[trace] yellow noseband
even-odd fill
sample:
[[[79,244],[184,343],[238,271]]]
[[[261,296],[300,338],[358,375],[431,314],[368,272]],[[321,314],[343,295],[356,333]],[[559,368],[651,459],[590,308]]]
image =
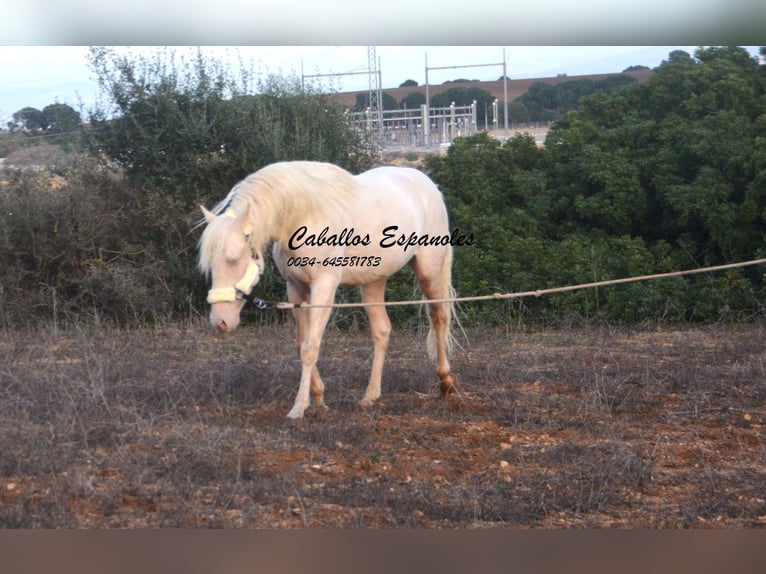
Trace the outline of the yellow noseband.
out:
[[[245,298],[241,295],[247,296],[259,279],[260,269],[257,263],[250,261],[244,276],[241,280],[236,283],[234,287],[218,288],[209,290],[207,298],[207,302],[210,304],[221,302],[232,302],[238,299]]]

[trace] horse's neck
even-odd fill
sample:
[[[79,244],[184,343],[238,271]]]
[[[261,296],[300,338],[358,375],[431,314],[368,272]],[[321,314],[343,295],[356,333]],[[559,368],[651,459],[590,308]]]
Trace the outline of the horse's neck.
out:
[[[289,200],[279,195],[277,195],[269,198],[268,207],[255,205],[255,221],[250,220],[257,231],[257,238],[258,247],[262,249],[271,241],[282,243],[286,242],[292,232],[289,229],[291,225],[291,220],[295,220],[302,219],[294,214],[290,217],[285,217],[291,210],[287,204]]]
[[[259,223],[253,222],[254,226],[259,224],[264,244],[270,241],[274,241],[285,244],[298,227],[305,225],[321,228],[326,225],[332,225],[337,222],[337,218],[347,219],[349,212],[354,210],[355,201],[348,201],[346,205],[339,203],[333,206],[318,207],[311,202],[307,202],[304,196],[306,184],[294,186],[286,182],[279,192],[273,186],[278,186],[280,181],[268,183],[260,189],[262,194],[256,202],[256,213],[260,212]]]

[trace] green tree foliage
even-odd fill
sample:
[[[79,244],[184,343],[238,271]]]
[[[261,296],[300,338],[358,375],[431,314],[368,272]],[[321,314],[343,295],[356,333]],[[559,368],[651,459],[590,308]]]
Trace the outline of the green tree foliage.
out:
[[[431,159],[427,166],[446,194],[453,222],[475,232],[474,248],[456,248],[455,283],[461,294],[534,289],[761,258],[766,252],[766,71],[741,48],[704,48],[692,55],[674,51],[646,83],[629,85],[609,94],[604,90],[581,99],[579,107],[554,124],[541,150],[530,139],[514,138],[503,146],[481,134],[455,143],[444,157]],[[722,274],[663,280],[506,304],[513,309],[531,311],[542,317],[588,316],[633,321],[660,317],[677,320],[717,320],[763,312],[764,269],[748,268]],[[555,103],[555,90],[550,87],[538,91]],[[493,310],[481,318],[505,317]]]
[[[527,135],[501,142],[483,134],[457,139],[445,155],[429,157],[425,167],[445,194],[453,228],[475,240],[472,245],[455,246],[453,282],[460,296],[532,290],[766,257],[766,68],[741,48],[701,48],[693,55],[673,51],[645,84],[633,83],[581,97],[552,127],[543,148]],[[281,159],[323,159],[357,172],[372,165],[365,146],[328,97],[299,90],[294,79],[270,78],[257,82],[244,71],[237,75],[201,57],[188,64],[168,56],[145,59],[119,58],[110,50],[93,50],[93,63],[106,100],[92,114],[88,138],[90,157],[53,155],[42,146],[18,150],[15,157],[37,167],[42,156],[56,158],[50,172],[6,166],[0,180],[0,319],[66,309],[96,311],[127,319],[204,308],[205,284],[195,271],[197,203],[211,204],[224,196],[233,183],[265,164]],[[518,300],[463,305],[467,319],[481,322],[599,320],[627,322],[736,320],[763,316],[766,279],[762,266]],[[415,298],[413,275],[404,273],[389,281],[389,299]],[[284,291],[275,271],[269,268],[259,288],[260,297],[282,299]],[[394,320],[409,321],[417,311],[402,307],[391,309]],[[537,93],[556,106],[556,91],[540,88]],[[579,95],[583,84],[565,93]],[[8,138],[34,140],[19,133]]]
[[[635,78],[628,75],[615,75],[601,80],[579,79],[562,82],[555,85],[543,82],[538,82],[531,85],[527,92],[513,102],[518,105],[523,106],[530,121],[535,122],[548,122],[562,117],[566,112],[576,108],[583,97],[597,93],[613,94],[636,82]]]
[[[477,107],[477,121],[483,127],[485,117],[484,110],[492,110],[492,104],[495,100],[494,96],[490,93],[480,88],[458,87],[453,87],[432,97],[429,104],[433,107],[448,107],[453,103],[457,106],[468,106],[475,102]],[[499,109],[499,115],[502,116],[502,109]],[[462,80],[456,80],[453,82],[459,82]]]
[[[530,122],[530,116],[527,107],[522,103],[516,100],[515,100],[509,104],[509,119],[515,124],[526,124]],[[501,105],[498,110],[498,122],[502,120],[503,110]]]
[[[426,102],[425,94],[418,92],[410,92],[402,98],[401,102],[402,106],[408,109],[419,109],[422,104],[423,106]]]
[[[370,165],[371,159],[359,150],[364,149],[360,137],[345,121],[344,110],[327,96],[301,89],[298,79],[270,76],[254,85],[243,70],[241,79],[219,62],[207,59],[200,52],[194,62],[176,62],[171,54],[158,53],[153,56],[131,58],[100,48],[91,50],[91,65],[111,106],[97,108],[92,114],[91,149],[99,151],[122,168],[133,183],[167,191],[168,185],[178,189],[193,202],[208,196],[221,197],[237,180],[271,162],[288,159],[313,159],[334,162],[356,172]]]
[[[52,134],[58,134],[75,132],[82,127],[81,114],[68,105],[60,103],[55,103],[45,107],[42,111],[46,126],[45,131]]]
[[[67,104],[55,103],[45,107],[42,111],[32,107],[25,107],[13,114],[13,121],[8,124],[9,130],[13,132],[21,132],[29,134],[56,134],[73,132],[79,129],[82,125],[80,114]]]
[[[356,95],[355,104],[351,111],[358,112],[365,111],[370,105],[370,96],[369,92],[361,92]],[[397,109],[399,106],[396,99],[387,92],[382,92],[382,108],[385,110]]]
[[[10,158],[12,164],[41,166],[51,164],[51,159],[45,151],[54,150],[68,152],[79,152],[82,148],[82,123],[80,114],[67,104],[55,103],[45,107],[42,111],[32,107],[25,107],[13,114],[13,119],[7,125],[10,134],[0,138],[0,157]],[[38,164],[32,164],[28,162],[37,155]]]
[[[200,217],[198,204],[211,205],[222,199],[235,183],[262,166],[279,160],[306,159],[332,162],[357,173],[371,166],[373,160],[361,135],[348,124],[344,109],[329,97],[310,89],[302,90],[298,79],[273,76],[257,79],[245,69],[233,72],[223,63],[204,57],[200,51],[190,62],[179,58],[174,51],[157,52],[148,56],[122,56],[112,49],[92,48],[89,61],[100,85],[102,98],[90,114],[90,127],[85,131],[88,153],[102,164],[100,174],[96,188],[80,194],[70,185],[72,201],[51,201],[50,215],[37,211],[38,222],[24,223],[19,219],[10,220],[33,230],[49,230],[43,242],[63,239],[62,229],[79,228],[78,240],[62,241],[57,248],[24,256],[35,262],[29,272],[44,274],[43,284],[52,285],[72,300],[77,298],[72,289],[89,287],[94,307],[114,310],[113,302],[119,300],[117,284],[140,299],[144,277],[163,290],[162,297],[152,295],[154,305],[125,304],[139,314],[155,313],[157,309],[180,310],[203,301],[206,285],[195,269],[197,233],[193,230]],[[46,108],[55,119],[55,129],[63,129],[75,118],[56,105]],[[84,221],[102,209],[104,224],[114,234],[113,238],[90,230],[94,224]],[[103,183],[103,177],[120,180],[119,201],[98,194],[111,194],[113,188]],[[34,208],[23,206],[30,196],[21,193],[8,212],[20,213]],[[82,254],[67,265],[56,249]],[[46,270],[48,258],[58,261],[56,274]],[[283,288],[263,294],[277,299],[283,297]],[[77,180],[71,173],[60,174],[69,181]],[[20,244],[28,245],[28,236],[20,235]],[[31,176],[22,173],[21,184]],[[59,235],[49,235],[55,226]],[[126,287],[135,281],[135,289]],[[31,123],[32,113],[25,116]]]
[[[431,97],[430,105],[433,107],[448,107],[453,103],[459,106],[465,106],[470,105],[475,101],[481,110],[484,106],[491,105],[495,98],[488,92],[480,88],[454,87]]]
[[[527,280],[542,247],[539,225],[525,205],[539,190],[543,174],[537,171],[544,156],[530,136],[516,136],[505,145],[483,133],[456,140],[445,155],[429,157],[428,167],[444,192],[453,227],[458,227],[461,233],[474,236],[474,245],[455,247],[454,264],[455,285],[461,294],[482,295],[500,291],[533,288]]]
[[[8,124],[9,130],[12,132],[21,131],[27,133],[40,133],[44,131],[47,125],[44,114],[39,109],[32,107],[25,107],[12,114],[13,121]]]

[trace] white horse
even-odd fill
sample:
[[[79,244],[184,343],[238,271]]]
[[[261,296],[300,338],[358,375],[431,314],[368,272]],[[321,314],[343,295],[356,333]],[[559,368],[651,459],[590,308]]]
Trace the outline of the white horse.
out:
[[[427,175],[410,168],[380,167],[355,176],[338,167],[327,163],[298,161],[272,164],[240,181],[212,212],[202,207],[207,224],[199,243],[199,270],[213,278],[207,301],[211,304],[210,323],[224,332],[236,329],[240,312],[263,271],[264,249],[273,240],[272,256],[287,285],[287,295],[294,308],[302,370],[299,388],[294,405],[287,416],[294,419],[302,417],[312,398],[316,407],[324,407],[324,386],[316,366],[323,333],[331,313],[336,290],[339,285],[360,285],[364,303],[383,303],[386,279],[409,262],[427,299],[449,299],[454,293],[451,284],[452,245],[461,239],[449,231],[447,213],[441,193]],[[430,324],[428,343],[429,356],[436,361],[442,394],[455,392],[458,378],[451,373],[447,355],[451,337],[452,304],[448,302],[428,303]],[[374,343],[373,369],[361,405],[370,407],[380,396],[383,365],[391,327],[385,306],[366,306]],[[313,306],[301,309],[300,303]]]

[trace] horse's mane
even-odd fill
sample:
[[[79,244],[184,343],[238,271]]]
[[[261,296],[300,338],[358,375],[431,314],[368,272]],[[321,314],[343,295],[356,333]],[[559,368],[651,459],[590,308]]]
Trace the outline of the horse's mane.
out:
[[[292,161],[271,164],[250,175],[235,185],[227,195],[211,212],[218,216],[230,208],[237,214],[248,212],[248,222],[252,230],[251,242],[254,249],[260,253],[270,239],[280,240],[289,236],[313,214],[329,219],[347,210],[356,194],[357,183],[349,172],[333,164],[307,161]],[[200,268],[204,273],[210,270],[212,259],[219,250],[229,229],[228,225],[208,225],[200,240]]]

